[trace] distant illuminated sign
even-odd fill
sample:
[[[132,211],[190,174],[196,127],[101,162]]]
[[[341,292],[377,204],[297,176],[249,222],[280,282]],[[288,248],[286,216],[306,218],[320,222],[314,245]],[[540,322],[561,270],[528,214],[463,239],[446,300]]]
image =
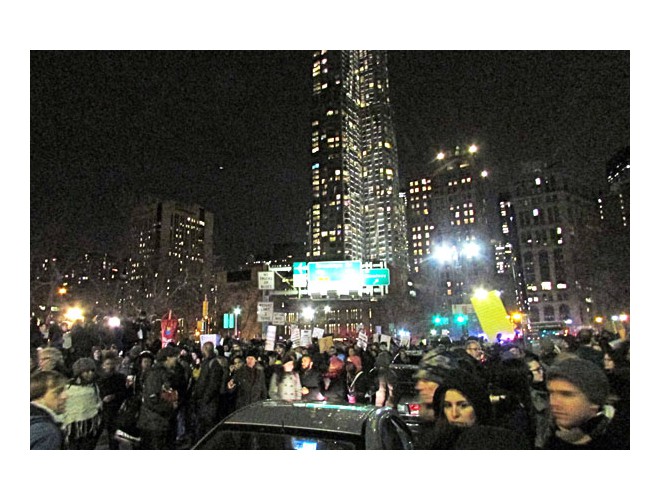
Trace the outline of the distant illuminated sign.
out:
[[[509,334],[506,336],[513,336],[515,332],[507,314],[506,310],[499,295],[496,291],[490,291],[482,297],[472,297],[471,301],[480,324],[484,332],[489,337],[490,341],[494,341],[498,333]]]
[[[361,262],[356,260],[351,261],[341,261],[309,262],[307,266],[308,290],[311,293],[325,293],[329,290],[341,292],[347,292],[351,290],[361,290],[363,285],[362,278]]]
[[[308,268],[306,262],[294,262],[292,268],[293,282],[293,286],[299,288],[306,288],[308,281]]]

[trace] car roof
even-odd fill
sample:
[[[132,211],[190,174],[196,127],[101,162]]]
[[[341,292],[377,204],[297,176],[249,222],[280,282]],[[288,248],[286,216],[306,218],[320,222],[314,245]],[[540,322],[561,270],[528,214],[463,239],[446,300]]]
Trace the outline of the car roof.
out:
[[[377,417],[379,413],[383,413],[390,410],[367,405],[332,404],[325,402],[297,402],[289,403],[281,401],[264,400],[237,410],[224,420],[221,425],[255,425],[279,427],[291,427],[301,429],[330,431],[358,435],[362,435],[363,427],[365,423],[372,415]]]

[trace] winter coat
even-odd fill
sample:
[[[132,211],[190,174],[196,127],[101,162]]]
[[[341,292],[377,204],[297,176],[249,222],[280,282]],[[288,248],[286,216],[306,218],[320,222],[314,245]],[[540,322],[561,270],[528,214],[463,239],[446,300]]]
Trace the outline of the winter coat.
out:
[[[147,431],[166,434],[174,422],[176,414],[176,406],[162,397],[163,391],[172,389],[174,374],[161,363],[158,363],[147,372],[142,390],[142,402],[138,419],[138,428]]]
[[[300,378],[297,372],[287,372],[282,374],[274,373],[271,378],[269,392],[270,399],[289,401],[300,401],[302,397],[301,392],[301,383]]]
[[[30,450],[42,450],[63,449],[64,436],[60,426],[51,412],[35,404],[30,403]]]
[[[67,394],[66,409],[62,416],[62,422],[66,442],[70,442],[97,438],[101,431],[103,419],[102,416],[102,402],[99,389],[96,383],[86,384],[84,385],[79,383],[79,379],[76,379],[67,386]]]
[[[542,449],[563,450],[575,450],[579,449],[592,450],[630,450],[630,424],[628,416],[615,411],[613,407],[605,405],[599,414],[585,423],[578,429],[566,432],[559,431],[554,426],[550,426],[543,443]],[[591,438],[586,444],[574,444],[575,440],[587,434]]]
[[[217,356],[211,358],[207,358],[202,361],[200,369],[199,376],[195,382],[193,387],[192,398],[198,412],[214,421],[219,411],[221,395],[226,393],[227,373]]]
[[[123,402],[128,396],[130,393],[126,386],[126,376],[117,372],[108,375],[102,374],[98,381],[98,385],[100,392],[100,396],[102,400],[107,396],[112,395],[115,397],[110,401],[103,404],[103,412],[105,416],[112,418],[116,415]]]
[[[264,368],[257,364],[252,370],[246,365],[241,366],[234,374],[233,379],[236,385],[234,389],[237,393],[235,406],[237,410],[242,407],[261,400],[267,399],[268,395],[265,379]]]
[[[305,401],[317,401],[325,399],[322,393],[322,380],[321,373],[315,368],[314,367],[302,372],[300,375],[301,386],[309,389],[309,393],[301,397]]]

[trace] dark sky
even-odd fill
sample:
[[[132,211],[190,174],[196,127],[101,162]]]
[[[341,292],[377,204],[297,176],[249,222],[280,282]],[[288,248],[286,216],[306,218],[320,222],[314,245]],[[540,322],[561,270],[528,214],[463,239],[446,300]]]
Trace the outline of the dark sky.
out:
[[[226,256],[229,262],[241,261],[247,253],[270,251],[271,244],[302,239],[310,195],[308,165],[312,51],[88,52],[32,51],[31,56],[31,115],[30,224],[31,254],[100,251],[117,252],[122,243],[132,202],[148,194],[200,204],[215,213],[215,253]],[[578,175],[604,174],[604,163],[630,141],[630,52],[536,51],[497,52],[421,51],[392,51],[389,56],[390,86],[403,180],[424,174],[436,149],[476,141],[486,162],[501,173],[515,171],[515,164],[525,160],[568,159]]]

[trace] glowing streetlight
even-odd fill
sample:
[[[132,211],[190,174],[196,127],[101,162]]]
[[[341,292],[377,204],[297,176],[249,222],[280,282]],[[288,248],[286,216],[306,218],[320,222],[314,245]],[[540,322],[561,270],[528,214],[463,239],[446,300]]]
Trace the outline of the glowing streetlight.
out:
[[[120,326],[120,318],[113,316],[114,317],[109,317],[107,320],[108,326],[112,328],[116,328]]]
[[[476,153],[478,150],[477,146],[474,144],[473,144],[468,148],[468,152],[472,154]]]
[[[440,247],[436,247],[433,254],[435,259],[441,263],[449,262],[457,258],[456,248],[444,245]]]
[[[463,255],[467,257],[468,258],[473,258],[478,256],[480,251],[480,248],[478,244],[474,242],[470,242],[468,243],[467,243],[463,246],[462,251]]]
[[[309,321],[313,320],[315,313],[314,309],[312,307],[308,306],[304,308],[303,307],[302,314],[303,318]]]
[[[77,307],[71,307],[66,311],[65,316],[65,318],[70,321],[73,322],[84,319],[83,311],[81,308]]]
[[[436,156],[436,160],[441,160],[445,159],[445,155],[444,152],[439,152]]]
[[[474,295],[476,299],[482,300],[486,299],[488,296],[488,291],[482,288],[478,288],[480,289],[475,290]]]
[[[235,307],[233,311],[234,317],[234,337],[237,338],[238,336],[238,327],[237,329],[238,323],[238,317],[241,313],[241,308],[237,306],[238,307]]]

